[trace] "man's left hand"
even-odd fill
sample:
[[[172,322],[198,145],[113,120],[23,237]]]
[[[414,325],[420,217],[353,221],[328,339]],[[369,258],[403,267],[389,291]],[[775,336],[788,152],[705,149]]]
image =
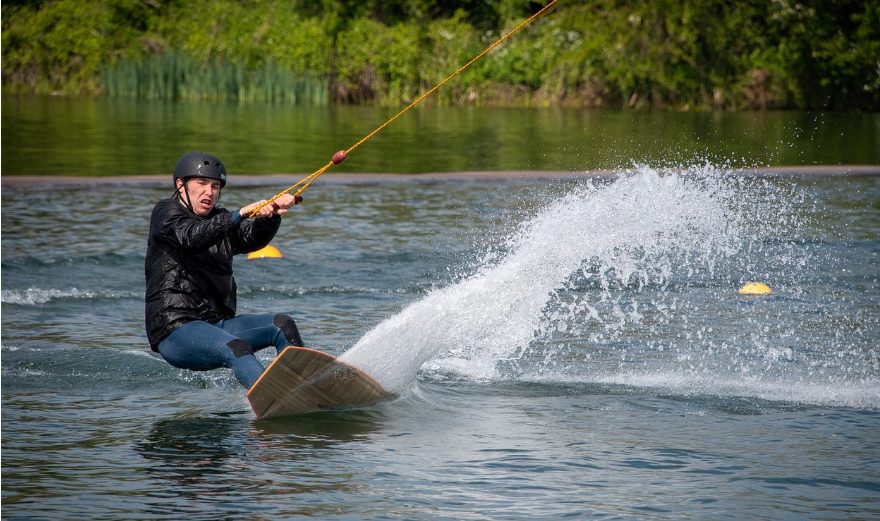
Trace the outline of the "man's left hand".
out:
[[[301,196],[297,195],[284,194],[273,201],[274,202],[270,205],[273,209],[273,214],[282,215],[287,212],[290,206],[301,203],[303,199]]]

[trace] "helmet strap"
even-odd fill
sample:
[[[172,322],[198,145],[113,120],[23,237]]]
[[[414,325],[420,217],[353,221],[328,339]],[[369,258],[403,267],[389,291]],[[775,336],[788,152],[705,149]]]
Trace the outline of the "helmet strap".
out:
[[[186,181],[188,179],[181,179],[184,190],[186,197],[184,198],[180,191],[179,187],[175,187],[175,192],[180,202],[187,208],[194,213],[194,209],[192,205]]]

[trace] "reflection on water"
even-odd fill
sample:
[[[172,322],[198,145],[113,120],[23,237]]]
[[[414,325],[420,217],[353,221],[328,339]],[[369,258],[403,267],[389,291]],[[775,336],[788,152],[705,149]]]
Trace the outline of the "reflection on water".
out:
[[[339,444],[363,440],[380,427],[381,416],[379,412],[363,410],[303,414],[291,417],[256,420],[248,413],[218,413],[212,416],[202,417],[185,416],[162,419],[156,422],[145,440],[136,444],[136,450],[146,459],[163,463],[161,468],[152,467],[151,471],[161,470],[176,473],[185,470],[184,465],[198,470],[220,469],[230,458],[247,457],[246,445],[252,443],[262,449],[275,451],[282,450],[292,455],[298,452],[304,453],[331,448]]]
[[[159,467],[151,467],[150,471],[165,473],[175,477],[180,476],[180,482],[189,481],[186,476],[195,470],[202,471],[218,470],[231,456],[240,455],[241,447],[229,440],[232,431],[248,421],[246,417],[235,418],[216,416],[214,417],[187,417],[164,419],[157,421],[145,439],[135,445],[136,449],[143,457],[164,464]]]
[[[338,443],[362,440],[370,433],[380,428],[383,417],[378,410],[362,410],[334,411],[303,414],[287,417],[254,420],[251,426],[251,435],[259,438],[276,440],[281,435],[285,440],[285,445],[292,448],[300,445],[318,448],[327,448]]]
[[[248,413],[220,413],[209,416],[181,416],[157,420],[144,439],[134,444],[134,449],[147,463],[139,469],[153,484],[148,494],[158,499],[173,497],[175,502],[157,501],[156,512],[172,517],[176,515],[209,519],[204,509],[213,502],[236,498],[229,511],[244,513],[251,512],[253,507],[235,506],[250,498],[256,500],[263,495],[285,504],[284,512],[302,515],[317,515],[338,509],[329,502],[324,505],[300,505],[296,498],[349,493],[371,486],[344,464],[326,461],[334,451],[343,450],[347,444],[366,441],[380,426],[381,415],[374,411],[350,411],[335,413],[308,414],[290,418],[255,421]]]
[[[585,170],[630,167],[633,162],[676,165],[702,158],[737,166],[828,164],[880,164],[880,114],[769,112],[718,113],[637,112],[603,110],[422,107],[400,118],[358,149],[347,162],[332,169],[339,172],[429,172],[499,170]],[[233,174],[299,173],[312,171],[326,163],[334,151],[350,146],[395,113],[395,109],[368,107],[287,107],[99,99],[81,99],[3,96],[2,170],[5,175],[136,175],[169,173],[177,158],[186,150],[208,150],[220,156]]]

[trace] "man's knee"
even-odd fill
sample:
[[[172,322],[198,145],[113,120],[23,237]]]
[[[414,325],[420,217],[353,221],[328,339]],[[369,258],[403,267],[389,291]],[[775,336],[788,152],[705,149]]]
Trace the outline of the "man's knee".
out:
[[[235,357],[238,358],[248,355],[254,355],[254,350],[250,343],[244,340],[240,339],[234,339],[227,343],[227,345],[230,349]]]
[[[293,319],[286,315],[279,314],[274,317],[273,324],[280,329],[285,336],[289,344],[302,347],[303,343],[296,325]]]

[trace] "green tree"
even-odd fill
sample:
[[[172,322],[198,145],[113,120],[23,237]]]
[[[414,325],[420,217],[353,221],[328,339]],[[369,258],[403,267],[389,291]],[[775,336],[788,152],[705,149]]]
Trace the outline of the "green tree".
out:
[[[441,80],[525,17],[543,7],[545,0],[129,0],[6,2],[2,3],[3,84],[5,91],[212,99],[239,101],[369,103],[399,106]],[[477,63],[430,100],[435,103],[546,104],[643,108],[707,109],[781,108],[880,111],[880,5],[874,0],[560,0],[553,10]]]

